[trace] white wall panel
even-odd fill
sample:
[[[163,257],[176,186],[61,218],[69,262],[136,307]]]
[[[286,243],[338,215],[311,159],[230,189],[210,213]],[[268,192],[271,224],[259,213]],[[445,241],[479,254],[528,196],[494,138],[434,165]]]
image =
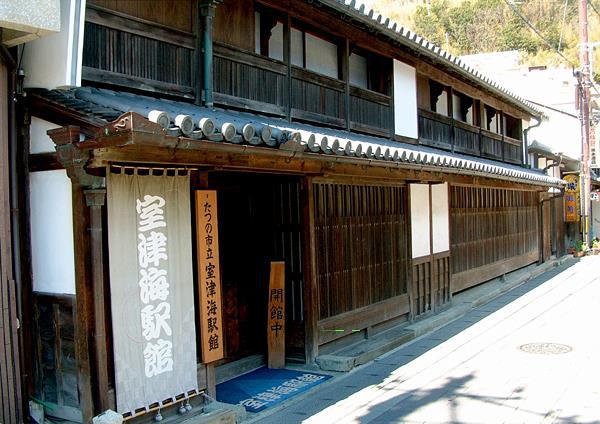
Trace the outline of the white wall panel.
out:
[[[415,68],[397,60],[393,60],[394,82],[394,106],[395,128],[395,134],[398,135],[418,139],[417,93],[417,85]]]
[[[430,223],[429,184],[410,184],[410,201],[411,223],[412,257],[417,258],[431,254],[430,247]]]
[[[55,152],[55,145],[46,132],[52,129],[59,128],[56,125],[44,120],[32,116],[30,128],[30,152],[31,154]]]
[[[85,10],[86,0],[60,0],[61,32],[28,43],[23,54],[23,67],[25,71],[25,79],[24,83],[26,87],[41,87],[51,89],[59,87],[81,86],[81,72]]]
[[[432,223],[433,245],[433,254],[450,250],[449,229],[449,210],[448,187],[447,183],[432,185]]]
[[[75,294],[74,248],[73,238],[72,200],[71,183],[65,170],[46,171],[30,173],[30,210],[33,282],[33,291],[57,294]]]

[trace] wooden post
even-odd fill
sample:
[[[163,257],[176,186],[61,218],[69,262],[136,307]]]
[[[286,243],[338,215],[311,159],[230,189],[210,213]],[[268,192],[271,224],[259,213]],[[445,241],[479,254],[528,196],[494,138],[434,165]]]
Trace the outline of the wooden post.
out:
[[[84,191],[87,206],[90,208],[91,258],[91,264],[93,291],[94,321],[94,336],[95,364],[97,372],[96,393],[99,410],[104,411],[110,408],[108,392],[109,386],[107,341],[107,337],[105,309],[106,305],[103,251],[102,207],[105,203],[106,189],[93,189]]]
[[[341,55],[340,66],[342,75],[342,79],[345,83],[344,101],[345,115],[345,122],[346,130],[350,132],[350,67],[349,63],[351,51],[350,44],[349,40],[346,37],[343,41]]]
[[[72,199],[75,270],[76,300],[73,311],[75,338],[75,357],[78,374],[78,386],[81,410],[84,422],[91,422],[99,406],[94,404],[92,382],[97,379],[97,369],[92,370],[92,348],[91,344],[93,331],[94,310],[93,299],[93,282],[90,258],[91,247],[89,230],[90,226],[90,218],[84,189],[101,187],[104,183],[102,178],[87,174],[84,168],[89,158],[88,154],[78,149],[77,145],[80,135],[79,127],[67,126],[46,132],[56,145],[57,155],[72,183]]]
[[[311,363],[315,362],[318,352],[318,329],[317,324],[319,312],[317,279],[316,274],[315,227],[313,189],[313,183],[312,178],[308,177],[303,180],[302,200],[303,220],[302,226],[303,232],[304,292],[305,341],[305,355],[306,363]]]
[[[267,330],[268,346],[268,368],[279,369],[285,367],[285,270],[285,262],[271,262],[269,287],[268,308],[268,326]]]

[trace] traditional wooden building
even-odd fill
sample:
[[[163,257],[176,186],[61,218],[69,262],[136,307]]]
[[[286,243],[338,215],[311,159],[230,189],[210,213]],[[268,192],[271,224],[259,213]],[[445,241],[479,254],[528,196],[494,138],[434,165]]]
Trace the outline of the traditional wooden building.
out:
[[[27,397],[25,388],[30,381],[26,372],[22,366],[28,355],[25,342],[29,325],[29,295],[23,296],[25,283],[22,277],[22,224],[25,219],[22,207],[25,196],[22,190],[21,182],[27,171],[19,166],[21,151],[19,147],[19,134],[17,121],[20,114],[22,79],[19,71],[18,50],[22,50],[27,42],[56,33],[60,30],[60,5],[58,0],[45,1],[43,9],[33,0],[25,0],[18,2],[4,2],[0,10],[0,423],[23,423],[26,417]]]
[[[196,390],[213,392],[218,367],[248,356],[266,354],[269,262],[285,261],[285,340],[287,361],[309,363],[346,345],[449,307],[453,294],[542,259],[541,242],[549,227],[540,224],[541,200],[550,187],[561,187],[561,180],[524,166],[523,131],[540,111],[415,34],[365,10],[351,1],[190,0],[145,2],[87,0],[81,46],[81,87],[28,89],[31,125],[23,128],[32,153],[28,158],[31,226],[36,395],[64,417],[85,422],[108,407],[131,414],[165,398],[146,398],[147,405],[122,406],[120,396],[132,389],[123,383],[124,358],[123,329],[131,323],[120,292],[129,285],[125,246],[149,238],[151,228],[179,233],[153,235],[174,244],[157,253],[154,264],[174,260],[191,273],[167,284],[172,323],[186,320],[174,304],[184,285],[198,329],[191,338],[181,338],[175,331],[163,343],[192,348],[195,356],[189,374],[198,373]],[[168,189],[153,207],[144,186],[158,177],[171,181],[185,176],[184,188]],[[208,321],[206,308],[215,266],[220,270],[220,321]],[[222,358],[212,362],[210,352],[211,322],[220,324]],[[121,197],[121,182],[137,192],[138,210]],[[141,280],[132,297],[157,308]],[[213,244],[213,217],[218,217],[218,257],[205,253]],[[172,403],[186,402],[189,394],[171,389]],[[148,261],[135,253],[131,262],[145,273]],[[145,363],[148,382],[156,375],[155,364]],[[216,201],[202,200],[207,193],[216,193]],[[176,191],[179,201],[166,199]]]

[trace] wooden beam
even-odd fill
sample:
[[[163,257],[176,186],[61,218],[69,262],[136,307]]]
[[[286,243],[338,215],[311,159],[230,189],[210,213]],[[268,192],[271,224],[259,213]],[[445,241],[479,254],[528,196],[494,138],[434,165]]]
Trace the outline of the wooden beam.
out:
[[[318,325],[319,335],[318,339],[320,345],[327,343],[352,334],[353,330],[361,330],[373,325],[407,314],[409,311],[409,299],[407,294],[403,294],[373,304],[318,321]]]
[[[103,167],[112,162],[135,164],[162,164],[215,167],[220,169],[241,170],[252,172],[275,172],[280,173],[335,177],[361,177],[370,179],[374,182],[398,183],[405,180],[415,181],[450,182],[456,185],[470,185],[536,191],[546,191],[548,186],[527,184],[498,179],[466,175],[454,169],[448,169],[447,173],[440,170],[419,170],[420,167],[383,161],[364,161],[337,156],[308,153],[297,153],[244,145],[236,145],[195,141],[191,146],[199,150],[183,149],[168,149],[158,146],[127,145],[122,147],[111,147],[94,149],[91,153],[91,158],[88,164],[90,168]]]
[[[33,154],[29,155],[29,172],[33,172],[53,170],[63,169],[62,165],[58,160],[56,152],[52,152],[50,153],[45,153]]]

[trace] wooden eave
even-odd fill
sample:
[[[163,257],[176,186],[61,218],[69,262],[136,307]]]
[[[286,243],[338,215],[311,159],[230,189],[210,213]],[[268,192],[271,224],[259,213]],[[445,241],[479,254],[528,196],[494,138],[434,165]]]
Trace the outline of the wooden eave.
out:
[[[112,164],[137,166],[144,165],[195,167],[210,170],[231,170],[251,172],[279,173],[314,176],[328,180],[362,183],[401,184],[408,182],[449,182],[459,185],[472,185],[538,191],[547,191],[547,185],[521,182],[513,178],[504,177],[490,178],[484,173],[426,165],[357,158],[308,152],[298,145],[291,143],[275,148],[220,142],[170,135],[160,126],[133,112],[128,112],[114,122],[97,129],[94,138],[76,143],[79,149],[89,152],[88,171],[94,173]]]
[[[58,102],[52,101],[34,92],[28,92],[27,98],[30,111],[32,115],[60,126],[73,125],[79,126],[82,133],[88,137],[94,137],[98,129],[106,125],[107,121],[89,114],[82,114],[78,113]]]

